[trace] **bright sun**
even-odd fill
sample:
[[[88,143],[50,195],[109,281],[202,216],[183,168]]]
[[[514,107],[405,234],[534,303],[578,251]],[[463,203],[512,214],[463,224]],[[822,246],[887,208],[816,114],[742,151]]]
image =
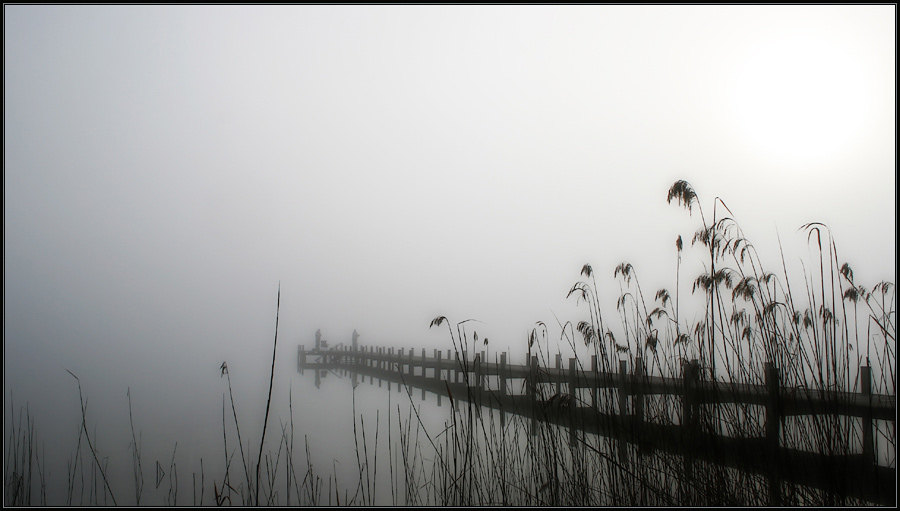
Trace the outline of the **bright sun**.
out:
[[[737,74],[734,88],[737,119],[750,145],[786,162],[808,162],[832,155],[850,143],[860,128],[866,99],[864,87],[856,63],[848,50],[835,42],[818,37],[794,36],[775,40],[753,52]]]

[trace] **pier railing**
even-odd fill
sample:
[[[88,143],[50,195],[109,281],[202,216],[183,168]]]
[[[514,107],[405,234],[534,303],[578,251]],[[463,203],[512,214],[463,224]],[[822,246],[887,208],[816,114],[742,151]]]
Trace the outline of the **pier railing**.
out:
[[[500,418],[505,422],[507,413],[530,419],[533,434],[538,421],[568,428],[573,445],[578,431],[617,439],[619,461],[627,460],[629,444],[644,452],[658,450],[683,457],[687,481],[696,462],[711,463],[765,476],[769,482],[768,504],[781,505],[782,483],[797,484],[882,505],[896,505],[896,468],[877,465],[874,444],[875,421],[896,421],[896,396],[871,393],[871,368],[860,367],[860,392],[836,392],[810,388],[785,388],[780,383],[778,368],[771,363],[765,364],[765,381],[759,385],[700,380],[697,360],[683,364],[681,378],[647,376],[642,359],[636,356],[630,373],[624,360],[619,362],[618,372],[599,371],[596,355],[591,357],[590,368],[581,367],[578,360],[570,357],[567,368],[561,366],[561,355],[555,355],[555,367],[539,367],[537,356],[531,356],[528,365],[508,365],[506,352],[489,362],[483,352],[472,354],[434,350],[430,357],[421,351],[351,345],[325,349],[317,339],[316,348],[308,351],[301,345],[298,349],[298,371],[314,370],[318,387],[322,374],[337,371],[352,377],[355,385],[368,375],[371,384],[396,384],[397,390],[416,388],[436,394],[438,407],[442,398],[462,400],[501,411]],[[848,454],[845,448],[832,454],[806,451],[781,445],[785,418],[811,415],[829,415],[856,418],[861,429],[861,452]],[[715,408],[730,405],[755,405],[763,418],[759,436],[730,436],[721,421],[711,420]],[[674,400],[681,412],[676,421],[655,422],[647,411],[652,395]]]

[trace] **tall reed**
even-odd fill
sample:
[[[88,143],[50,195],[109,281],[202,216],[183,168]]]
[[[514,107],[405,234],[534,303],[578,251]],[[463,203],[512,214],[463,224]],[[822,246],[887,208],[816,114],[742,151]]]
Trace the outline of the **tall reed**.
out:
[[[869,290],[854,283],[851,266],[839,259],[832,233],[824,224],[812,223],[799,228],[810,244],[812,260],[798,289],[782,256],[780,275],[766,269],[725,202],[716,197],[709,222],[690,183],[679,180],[669,190],[667,201],[699,210],[701,223],[691,243],[703,246],[705,270],[693,279],[692,294],[700,292],[705,302],[705,314],[693,324],[685,323],[680,306],[681,262],[684,248],[681,236],[676,240],[677,259],[674,300],[668,289],[657,290],[652,303],[646,298],[635,268],[625,261],[613,270],[620,292],[615,304],[619,327],[605,317],[602,296],[591,264],[584,265],[580,274],[588,280],[577,281],[568,294],[588,307],[583,321],[560,323],[560,338],[577,353],[575,335],[577,331],[597,364],[588,372],[581,357],[576,361],[582,376],[616,373],[616,361],[633,367],[640,356],[646,377],[678,376],[691,358],[698,358],[699,380],[720,383],[718,392],[735,393],[741,384],[764,385],[767,365],[775,368],[780,387],[810,389],[827,403],[838,403],[841,395],[859,391],[859,367],[866,364],[875,370],[872,393],[896,394],[896,315],[893,283],[881,282]],[[475,412],[476,396],[468,395],[466,407],[451,397],[451,420],[442,432],[446,442],[437,446],[432,467],[419,466],[436,483],[415,503],[465,505],[497,503],[527,505],[763,505],[778,497],[784,504],[851,505],[863,503],[849,496],[838,470],[828,492],[784,483],[775,496],[769,494],[765,477],[710,462],[684,459],[630,444],[625,448],[611,435],[563,432],[564,428],[542,420],[533,435],[527,421],[516,417],[498,429],[492,414]],[[784,447],[838,458],[853,455],[862,443],[860,427],[853,420],[837,414],[821,413],[784,418],[778,434]],[[716,398],[698,407],[697,423],[704,433],[757,439],[765,436],[765,413],[755,404],[716,405]],[[674,400],[650,396],[642,407],[649,423],[677,425],[688,419]],[[551,367],[547,324],[538,321],[527,340],[528,359],[537,355],[541,367]],[[447,318],[439,315],[430,326],[447,326],[467,384],[468,340],[461,321],[454,332]],[[544,383],[533,388],[548,417],[568,404],[565,392]],[[576,395],[576,404],[611,416],[620,413],[614,390],[603,396]],[[882,450],[896,451],[895,421],[877,435]],[[414,449],[411,462],[422,458]],[[615,388],[609,381],[600,387]]]

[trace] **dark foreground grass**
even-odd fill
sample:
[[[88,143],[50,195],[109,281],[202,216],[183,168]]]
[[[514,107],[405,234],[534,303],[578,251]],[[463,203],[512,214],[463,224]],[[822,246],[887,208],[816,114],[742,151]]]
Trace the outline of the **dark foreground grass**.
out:
[[[365,505],[670,506],[675,505],[752,506],[773,504],[772,483],[767,476],[675,455],[644,445],[620,443],[616,438],[554,425],[478,406],[476,396],[450,396],[449,416],[440,430],[429,430],[410,396],[405,414],[401,406],[366,418],[353,410],[357,469],[352,480],[341,480],[335,467],[330,473],[313,470],[310,437],[295,435],[292,397],[289,393],[290,420],[281,424],[277,448],[264,453],[274,374],[274,361],[256,463],[253,467],[251,443],[243,439],[227,363],[219,368],[228,385],[222,413],[223,457],[216,477],[207,483],[201,459],[201,474],[192,474],[191,499],[179,498],[175,451],[168,467],[157,466],[156,487],[169,482],[163,505]],[[860,366],[872,367],[870,393],[896,395],[896,318],[894,284],[882,281],[868,289],[854,282],[852,268],[840,259],[829,229],[815,222],[801,227],[813,253],[798,278],[792,277],[783,259],[774,272],[765,267],[723,201],[716,197],[708,217],[690,183],[677,181],[668,192],[668,201],[699,212],[701,224],[690,243],[700,249],[703,272],[685,279],[680,275],[685,245],[680,235],[676,240],[675,287],[645,296],[635,268],[625,261],[612,271],[620,293],[614,304],[606,304],[593,267],[586,264],[568,296],[586,307],[584,318],[558,323],[560,340],[577,353],[577,369],[587,378],[592,355],[600,372],[615,373],[623,361],[632,369],[639,356],[647,376],[680,377],[685,364],[696,359],[699,379],[732,385],[766,383],[766,366],[774,367],[781,388],[807,388],[825,400],[861,390]],[[16,410],[10,403],[9,438],[5,446],[4,501],[7,505],[46,504],[46,466],[28,409]],[[686,418],[679,399],[648,395],[642,412],[648,423],[675,426],[694,419],[702,432],[732,437],[761,438],[766,436],[765,409],[753,404],[701,405],[695,418]],[[785,418],[778,433],[782,446],[838,458],[859,453],[863,442],[859,420],[831,413]],[[67,505],[113,505],[123,503],[126,488],[112,488],[106,475],[112,470],[97,454],[82,399],[82,424],[67,476]],[[605,414],[616,415],[621,405],[615,390],[576,393],[575,399],[554,384],[535,384],[532,388],[548,417],[568,407],[592,407]],[[782,505],[865,505],[837,482],[830,492],[787,483],[777,486],[777,500]],[[545,322],[537,322],[521,347],[543,367],[551,367],[551,333]],[[458,357],[464,365],[478,336],[439,316],[431,327],[447,326]],[[133,504],[146,504],[141,443],[132,423]],[[874,453],[888,453],[888,465],[896,464],[896,421],[884,421],[876,426]],[[681,310],[686,302],[703,309],[686,314]],[[279,305],[276,314],[275,347],[277,343]],[[690,284],[690,296],[681,291]]]

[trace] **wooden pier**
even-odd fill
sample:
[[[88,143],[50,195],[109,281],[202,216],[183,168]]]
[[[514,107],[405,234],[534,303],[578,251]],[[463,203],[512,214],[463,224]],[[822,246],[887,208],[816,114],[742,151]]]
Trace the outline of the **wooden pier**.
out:
[[[684,364],[680,379],[646,376],[641,358],[637,357],[629,374],[625,360],[619,362],[618,372],[599,371],[596,356],[591,357],[590,368],[581,367],[578,360],[570,357],[567,368],[561,366],[561,355],[555,356],[555,367],[539,367],[537,356],[532,356],[529,365],[509,365],[503,352],[493,362],[485,361],[485,353],[462,354],[435,350],[429,358],[425,351],[359,346],[355,332],[351,345],[325,346],[318,333],[314,350],[298,346],[298,372],[313,370],[318,388],[322,376],[332,371],[351,376],[354,386],[367,377],[370,384],[386,382],[388,388],[421,389],[423,400],[428,391],[436,395],[439,407],[443,397],[501,411],[502,422],[508,413],[530,419],[533,434],[538,421],[568,428],[573,445],[579,432],[617,439],[619,461],[626,461],[629,443],[645,451],[658,450],[683,457],[688,479],[695,462],[702,461],[766,476],[769,480],[769,505],[780,505],[782,483],[796,484],[888,506],[896,506],[896,468],[876,465],[873,421],[896,421],[896,400],[894,395],[872,395],[870,368],[860,367],[861,393],[823,392],[817,389],[780,387],[777,367],[766,363],[764,385],[700,381],[697,360]],[[792,416],[825,414],[860,418],[862,430],[862,454],[828,455],[781,446],[782,420]],[[729,436],[700,426],[700,410],[728,403],[757,405],[765,417],[764,436],[750,438]],[[680,424],[656,424],[645,413],[647,398],[654,395],[676,400],[681,412]]]

